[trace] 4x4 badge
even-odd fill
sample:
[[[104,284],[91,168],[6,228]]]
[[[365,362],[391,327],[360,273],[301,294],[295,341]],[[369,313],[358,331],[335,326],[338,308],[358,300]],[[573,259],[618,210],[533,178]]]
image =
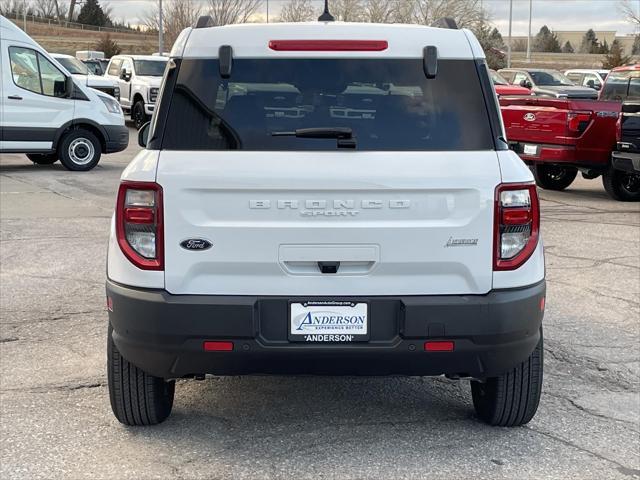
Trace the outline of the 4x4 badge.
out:
[[[197,251],[206,250],[212,247],[212,243],[207,240],[203,239],[188,239],[181,242],[180,245],[183,248],[187,250],[193,250]]]

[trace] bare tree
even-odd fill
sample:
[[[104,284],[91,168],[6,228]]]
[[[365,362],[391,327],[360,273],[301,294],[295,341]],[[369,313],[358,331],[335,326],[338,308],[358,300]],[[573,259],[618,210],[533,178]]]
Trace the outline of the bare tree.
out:
[[[198,4],[197,0],[165,0],[163,6],[163,25],[165,38],[168,45],[172,45],[179,34],[184,28],[194,25],[201,12],[201,8]],[[145,23],[151,30],[159,30],[159,2],[156,0],[156,4],[145,16]]]
[[[76,5],[78,0],[70,0],[70,3],[68,15],[68,21],[71,22],[74,20],[74,15],[75,5]]]
[[[27,13],[32,15],[33,11],[30,0],[25,1],[23,0],[0,0],[0,14],[7,14],[22,15],[26,5]]]
[[[622,13],[627,21],[636,25],[636,27],[640,27],[640,10],[633,6],[630,0],[621,0],[619,4],[619,9]]]
[[[283,6],[280,17],[280,21],[285,22],[301,22],[315,20],[319,14],[314,7],[311,0],[288,0],[290,1]]]
[[[454,19],[460,28],[467,28],[474,29],[486,21],[486,15],[482,8],[480,0],[415,0],[415,23],[428,25],[441,18],[446,17],[450,17]]]
[[[330,8],[331,12],[337,20],[348,22],[360,21],[364,20],[363,0],[336,0],[331,3]]]
[[[262,0],[209,0],[208,4],[208,12],[212,19],[214,25],[224,25],[229,24],[244,23],[248,22],[251,16],[255,14],[262,5]]]
[[[398,7],[398,2],[392,2],[385,0],[368,0],[364,2],[364,15],[366,20],[373,23],[393,23],[396,21],[395,14]]]

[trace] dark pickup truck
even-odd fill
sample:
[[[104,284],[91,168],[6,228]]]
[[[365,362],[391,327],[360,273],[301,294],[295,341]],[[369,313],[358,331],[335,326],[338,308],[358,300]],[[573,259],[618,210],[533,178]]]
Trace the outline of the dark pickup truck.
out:
[[[622,110],[617,124],[616,133],[617,140],[616,149],[612,154],[612,171],[608,178],[604,178],[604,187],[611,196],[619,200],[631,201],[640,199],[640,101],[627,101],[622,104]]]

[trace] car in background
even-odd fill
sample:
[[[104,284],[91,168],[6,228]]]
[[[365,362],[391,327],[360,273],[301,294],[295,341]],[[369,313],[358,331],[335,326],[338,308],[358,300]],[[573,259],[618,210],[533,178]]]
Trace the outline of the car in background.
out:
[[[118,82],[121,94],[120,99],[120,104],[124,111],[129,114],[137,129],[139,129],[147,122],[154,111],[162,79],[168,59],[164,56],[140,55],[118,55],[111,58],[104,78]]]
[[[622,101],[621,110],[616,127],[616,149],[612,152],[611,165],[612,169],[607,177],[603,177],[603,182],[606,190],[611,196],[620,200],[640,200],[640,64],[615,68],[607,78],[600,96],[601,100]]]
[[[88,171],[97,165],[102,154],[122,151],[128,146],[129,132],[124,123],[123,113],[116,99],[92,88],[81,82],[14,23],[0,15],[0,128],[0,156],[4,153],[23,153],[36,165],[51,165],[59,160],[66,169],[74,171]]]
[[[625,180],[613,172],[611,154],[616,144],[616,125],[620,110],[620,103],[613,101],[601,101],[581,99],[554,99],[546,97],[513,98],[503,96],[500,100],[501,111],[509,145],[533,171],[536,182],[539,187],[550,190],[564,190],[572,184],[579,172],[587,179],[594,179],[601,176],[605,190],[616,200],[627,200],[618,195],[614,195],[610,191],[623,189]]]
[[[109,61],[108,59],[90,59],[88,60],[81,60],[87,67],[92,74],[99,76],[104,76],[108,65]]]
[[[598,99],[598,92],[591,88],[574,85],[572,81],[560,72],[556,70],[548,69],[537,69],[510,68],[498,70],[499,72],[510,84],[519,85],[528,89],[538,96],[557,98],[582,99]]]
[[[571,80],[575,85],[582,86],[594,89],[600,91],[610,70],[598,69],[573,69],[565,71],[565,76]]]
[[[491,80],[494,86],[494,88],[498,97],[505,96],[530,96],[535,94],[525,87],[517,85],[512,85],[503,77],[499,73],[494,70],[489,69],[489,72]]]
[[[120,95],[120,88],[117,82],[97,75],[94,75],[83,62],[70,55],[55,53],[49,53],[55,59],[77,80],[89,87],[105,93],[115,98],[119,101]]]
[[[629,99],[637,99],[640,94],[640,64],[617,67],[610,72],[606,79],[603,87],[600,92],[599,99],[605,101],[614,101],[623,102]]]

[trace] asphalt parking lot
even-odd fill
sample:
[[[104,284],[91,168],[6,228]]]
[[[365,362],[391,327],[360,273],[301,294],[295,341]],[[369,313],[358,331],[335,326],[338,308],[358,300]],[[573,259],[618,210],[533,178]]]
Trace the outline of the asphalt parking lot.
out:
[[[98,167],[86,174],[68,172],[59,164],[38,167],[19,154],[0,156],[0,478],[310,478],[381,478],[566,478],[587,479],[640,478],[640,205],[615,202],[605,194],[600,181],[578,180],[564,193],[542,191],[543,233],[547,256],[548,295],[545,322],[545,378],[540,410],[527,427],[503,429],[484,426],[474,418],[468,383],[429,378],[234,377],[178,382],[173,415],[162,425],[149,428],[125,428],[111,414],[106,383],[105,256],[109,222],[120,173],[138,149],[133,129],[128,151],[104,157]]]

